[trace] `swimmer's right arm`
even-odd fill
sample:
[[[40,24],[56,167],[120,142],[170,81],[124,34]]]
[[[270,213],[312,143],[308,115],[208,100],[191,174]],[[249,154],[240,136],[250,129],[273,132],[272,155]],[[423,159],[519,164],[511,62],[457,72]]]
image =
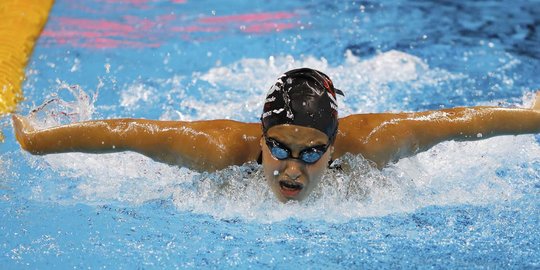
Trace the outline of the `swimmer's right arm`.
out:
[[[228,120],[198,121],[192,122],[170,121],[160,121],[141,119],[118,119],[87,121],[39,130],[34,129],[26,117],[18,115],[12,116],[16,137],[22,148],[33,154],[40,155],[54,153],[76,152],[93,153],[105,153],[125,151],[132,151],[140,153],[158,161],[168,164],[182,166],[201,171],[212,171],[221,169],[231,165],[239,165],[257,158],[260,151],[259,140],[261,133],[260,124],[250,123],[244,123]]]

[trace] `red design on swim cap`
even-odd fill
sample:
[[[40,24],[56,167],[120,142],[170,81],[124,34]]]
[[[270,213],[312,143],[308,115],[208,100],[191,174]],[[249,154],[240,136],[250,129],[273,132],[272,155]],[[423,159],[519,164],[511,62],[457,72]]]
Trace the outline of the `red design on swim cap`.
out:
[[[332,83],[332,81],[326,78],[323,78],[323,82],[324,86],[327,90],[327,91],[331,93],[331,94],[335,99],[335,95],[336,96],[334,91],[333,91],[331,86],[333,86]]]

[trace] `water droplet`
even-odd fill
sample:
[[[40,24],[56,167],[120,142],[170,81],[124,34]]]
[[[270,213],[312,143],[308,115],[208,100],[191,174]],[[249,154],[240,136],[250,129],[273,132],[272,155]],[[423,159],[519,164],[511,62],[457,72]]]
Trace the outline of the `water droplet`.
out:
[[[276,170],[274,170],[273,174],[274,176],[278,176],[279,174],[280,173]]]

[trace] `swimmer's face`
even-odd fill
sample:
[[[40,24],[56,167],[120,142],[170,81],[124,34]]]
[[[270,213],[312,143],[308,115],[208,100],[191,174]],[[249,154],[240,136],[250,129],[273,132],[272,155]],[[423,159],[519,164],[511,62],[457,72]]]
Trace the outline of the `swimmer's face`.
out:
[[[315,162],[310,164],[300,159],[302,154],[308,160],[313,155],[306,155],[306,153],[312,153],[311,148],[319,149],[329,143],[329,138],[319,130],[307,127],[292,125],[278,125],[270,128],[260,142],[262,150],[262,160],[265,177],[272,191],[281,202],[285,202],[289,200],[302,200],[308,196],[314,188],[320,181],[331,157],[333,150],[333,146],[329,146],[320,159]],[[267,143],[267,139],[272,143],[288,148],[290,155],[294,158],[279,159],[273,155]]]

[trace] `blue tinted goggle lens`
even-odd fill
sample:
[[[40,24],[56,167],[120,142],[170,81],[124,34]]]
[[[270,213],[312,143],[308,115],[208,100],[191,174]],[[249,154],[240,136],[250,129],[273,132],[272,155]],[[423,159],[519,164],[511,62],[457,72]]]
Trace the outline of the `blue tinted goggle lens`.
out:
[[[282,148],[278,146],[273,146],[269,149],[271,150],[271,154],[278,159],[283,160],[283,159],[287,159],[289,156],[290,155],[289,152]]]
[[[303,150],[299,153],[299,157],[297,158],[292,157],[291,152],[287,147],[280,143],[272,139],[266,138],[266,142],[270,150],[272,155],[276,158],[280,160],[288,159],[289,158],[298,159],[308,164],[312,164],[318,161],[322,156],[325,152],[327,147],[325,146],[320,146],[307,148]]]
[[[302,152],[300,155],[300,159],[305,162],[308,163],[314,163],[316,162],[322,157],[323,153],[315,149],[313,149],[310,151]]]

